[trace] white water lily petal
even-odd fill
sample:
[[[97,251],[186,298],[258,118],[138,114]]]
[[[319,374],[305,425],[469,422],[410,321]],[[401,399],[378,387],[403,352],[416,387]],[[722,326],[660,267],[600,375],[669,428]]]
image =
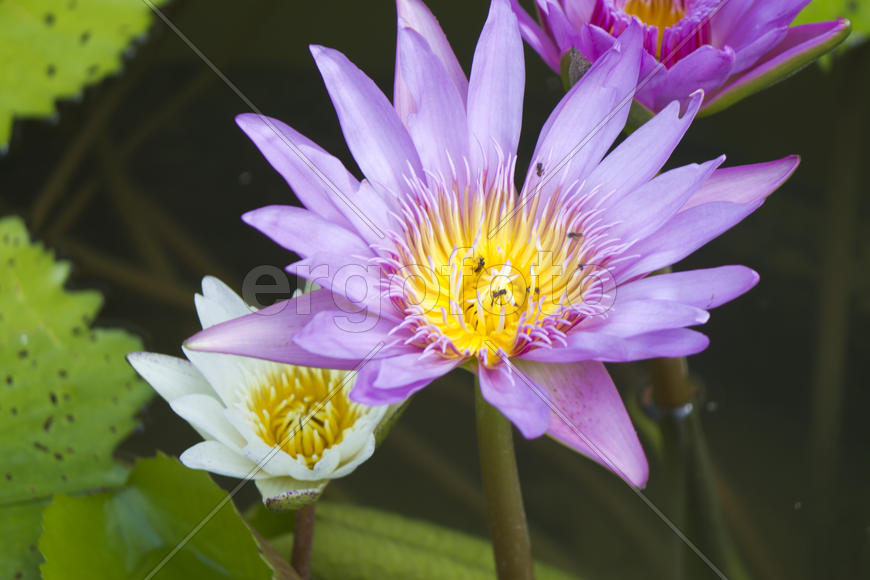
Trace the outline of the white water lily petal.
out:
[[[238,389],[243,387],[249,376],[244,358],[234,355],[197,352],[183,347],[182,351],[209,383],[214,391],[225,404],[229,404],[234,398]]]
[[[203,328],[251,313],[253,309],[246,304],[243,299],[239,296],[227,285],[216,277],[207,276],[202,279],[202,294],[195,295],[195,305]]]
[[[177,398],[185,395],[197,393],[211,395],[215,391],[204,378],[189,361],[164,354],[144,352],[135,352],[127,355],[127,359],[134,368],[158,393],[165,400],[170,403]]]
[[[374,413],[368,417],[361,418],[354,427],[344,433],[344,437],[341,445],[337,447],[341,454],[341,459],[342,463],[350,461],[357,457],[368,443],[370,438],[374,441],[374,431],[384,416],[384,412],[389,408],[385,406],[374,408],[381,413]]]
[[[333,471],[332,478],[337,478],[342,477],[352,472],[358,466],[372,456],[376,447],[376,438],[371,434],[362,441],[363,445],[351,459],[342,457],[342,465]]]
[[[373,454],[376,442],[375,433],[395,412],[394,407],[365,407],[346,398],[353,381],[347,381],[347,372],[295,366],[242,356],[184,350],[190,361],[152,353],[131,353],[128,358],[134,367],[205,440],[181,454],[181,461],[189,467],[232,477],[255,479],[269,509],[294,509],[317,499],[328,480],[348,474]],[[253,310],[222,281],[210,277],[203,280],[203,294],[196,297],[196,306],[204,328],[250,314]]]
[[[241,449],[245,444],[245,440],[226,418],[223,413],[224,408],[218,400],[212,396],[200,394],[191,394],[176,399],[170,403],[173,410],[206,438],[215,439],[237,453],[241,453]]]
[[[257,468],[257,465],[218,441],[203,441],[188,449],[180,455],[179,459],[185,465],[191,468],[204,470],[221,475],[239,478],[252,478],[257,479],[269,476],[266,472]]]

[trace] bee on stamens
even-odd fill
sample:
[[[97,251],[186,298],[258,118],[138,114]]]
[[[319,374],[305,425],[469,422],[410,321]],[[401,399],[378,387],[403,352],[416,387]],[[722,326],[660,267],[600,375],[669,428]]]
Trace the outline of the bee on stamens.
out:
[[[491,307],[494,306],[496,300],[506,295],[508,290],[504,288],[491,293]]]
[[[544,168],[543,163],[539,162],[537,162],[535,166],[536,175],[541,178],[544,172]]]
[[[583,234],[579,232],[569,232],[566,236],[570,239],[578,239],[583,237]]]
[[[477,259],[477,263],[475,266],[473,270],[474,274],[479,274],[483,269],[485,265],[485,260],[482,256]]]

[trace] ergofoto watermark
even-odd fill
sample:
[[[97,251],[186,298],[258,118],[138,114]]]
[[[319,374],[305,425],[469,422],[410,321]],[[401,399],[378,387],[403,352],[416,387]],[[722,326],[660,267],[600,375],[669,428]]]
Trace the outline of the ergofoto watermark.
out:
[[[274,265],[260,265],[253,268],[244,277],[242,285],[242,296],[245,302],[257,309],[257,314],[267,316],[279,314],[291,304],[298,315],[314,315],[320,312],[332,313],[333,323],[346,332],[359,333],[371,330],[378,321],[382,313],[379,284],[380,268],[376,266],[351,263],[332,269],[326,263],[314,266],[299,264],[292,266],[293,273],[300,280],[308,280],[310,284],[332,290],[326,295],[307,293],[299,295],[291,301],[294,285],[288,272]]]
[[[243,280],[242,295],[246,302],[258,309],[261,315],[275,315],[292,303],[298,315],[311,315],[321,311],[332,311],[335,325],[346,332],[364,332],[371,329],[382,316],[403,317],[410,308],[417,314],[435,313],[439,315],[466,316],[470,310],[494,316],[520,316],[522,311],[531,309],[554,315],[563,309],[580,311],[587,316],[599,316],[610,310],[616,299],[617,283],[610,269],[596,264],[582,264],[567,271],[563,266],[551,264],[545,252],[540,252],[540,259],[527,273],[507,263],[482,267],[480,258],[469,256],[460,261],[447,264],[411,264],[392,269],[375,264],[345,264],[341,266],[298,264],[287,270],[271,265],[260,265],[250,270]],[[326,298],[303,294],[291,302],[292,289],[291,274],[330,291]]]

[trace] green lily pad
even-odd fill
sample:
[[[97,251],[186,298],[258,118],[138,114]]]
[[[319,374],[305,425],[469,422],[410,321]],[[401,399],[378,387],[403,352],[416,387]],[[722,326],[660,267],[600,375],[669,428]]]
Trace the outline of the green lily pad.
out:
[[[93,291],[70,292],[62,288],[69,271],[69,263],[55,261],[50,253],[37,244],[32,244],[20,218],[0,218],[0,394],[0,530],[9,527],[11,532],[0,535],[15,540],[0,542],[0,577],[38,578],[36,546],[42,505],[56,492],[77,493],[122,483],[128,471],[111,457],[116,444],[137,426],[132,416],[152,396],[149,388],[139,380],[123,358],[127,352],[142,348],[139,340],[123,331],[88,327],[101,305],[101,296]]]
[[[137,462],[125,486],[115,491],[77,498],[59,494],[45,510],[39,548],[45,559],[41,567],[44,580],[151,578],[152,572],[157,580],[189,580],[193,578],[263,580],[272,578],[272,570],[261,553],[257,541],[226,495],[205,472],[188,469],[173,458],[158,456]],[[189,539],[169,560],[164,559],[189,535]]]
[[[312,560],[312,576],[325,580],[426,580],[434,578],[454,578],[490,580],[496,576],[491,544],[484,539],[429,523],[371,509],[345,504],[333,504],[321,501],[317,505]],[[574,578],[548,565],[536,563],[536,577],[543,580],[567,580]],[[286,534],[270,539],[270,543],[281,553],[288,555],[292,547],[292,534]]]
[[[43,509],[48,503],[48,499],[40,501],[27,502],[0,507],[0,536],[4,539],[0,548],[0,578],[40,579],[38,568],[41,558],[37,548],[38,541],[41,531],[41,518]]]
[[[152,11],[143,0],[3,0],[0,4],[0,83],[0,151],[8,144],[14,116],[45,117],[54,115],[56,99],[75,97],[88,85],[96,82],[120,69],[124,52],[134,40],[145,32],[152,22]],[[165,0],[152,0],[155,5],[163,4]]]

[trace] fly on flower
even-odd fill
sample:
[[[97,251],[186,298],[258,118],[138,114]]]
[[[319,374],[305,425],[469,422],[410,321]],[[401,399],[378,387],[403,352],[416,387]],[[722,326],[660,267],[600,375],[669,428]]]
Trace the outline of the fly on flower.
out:
[[[127,357],[132,365],[170,405],[175,412],[191,424],[205,440],[186,450],[179,458],[186,466],[227,476],[254,479],[267,507],[273,510],[295,509],[316,500],[329,480],[345,476],[373,454],[376,442],[395,414],[395,406],[368,407],[347,398],[353,383],[353,372],[304,367],[224,354],[194,352],[184,349],[189,361],[156,353],[132,353]],[[203,280],[203,295],[196,295],[196,305],[203,329],[253,312],[240,297],[218,279],[208,277]]]
[[[840,43],[849,33],[850,25],[846,19],[788,27],[809,0],[535,0],[540,25],[520,7],[518,0],[512,0],[525,40],[558,73],[561,59],[573,46],[588,61],[599,59],[631,22],[642,27],[644,50],[637,99],[648,111],[658,112],[674,100],[687,100],[695,90],[702,89],[707,93],[701,111],[720,110],[808,64]]]
[[[515,182],[516,151],[520,133],[524,83],[523,49],[518,22],[507,0],[493,0],[467,79],[434,17],[420,1],[400,0],[394,103],[340,52],[319,46],[310,48],[331,98],[349,148],[365,178],[359,181],[334,157],[282,122],[254,114],[239,115],[237,122],[289,184],[305,207],[271,206],[249,212],[243,219],[303,259],[287,268],[324,286],[301,303],[298,298],[206,329],[187,340],[188,349],[251,356],[293,364],[360,369],[350,399],[375,406],[402,402],[440,376],[460,366],[478,375],[482,395],[529,438],[547,434],[599,462],[636,487],[646,485],[649,466],[621,399],[602,362],[695,354],[707,347],[708,338],[689,327],[707,322],[709,310],[740,295],[758,282],[756,272],[739,265],[653,276],[648,274],[677,262],[749,215],[796,167],[798,158],[720,170],[724,157],[659,173],[701,106],[703,93],[693,93],[683,114],[675,101],[607,154],[626,121],[643,62],[644,29],[631,23],[555,108],[541,131],[523,184]]]

